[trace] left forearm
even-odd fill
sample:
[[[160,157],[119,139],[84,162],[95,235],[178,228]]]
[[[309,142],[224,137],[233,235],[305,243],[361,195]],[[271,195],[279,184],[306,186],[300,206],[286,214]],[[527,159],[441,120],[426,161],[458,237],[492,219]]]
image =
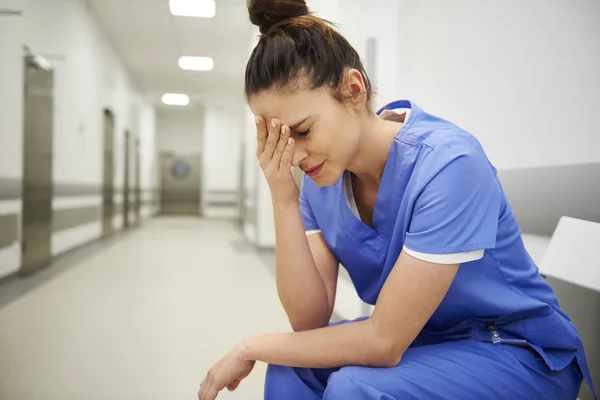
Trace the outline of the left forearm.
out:
[[[245,345],[247,359],[261,361],[271,364],[310,368],[327,368],[354,365],[381,367],[395,365],[399,360],[400,355],[388,341],[378,335],[371,321],[367,320],[353,322],[300,332],[256,335],[246,340]]]

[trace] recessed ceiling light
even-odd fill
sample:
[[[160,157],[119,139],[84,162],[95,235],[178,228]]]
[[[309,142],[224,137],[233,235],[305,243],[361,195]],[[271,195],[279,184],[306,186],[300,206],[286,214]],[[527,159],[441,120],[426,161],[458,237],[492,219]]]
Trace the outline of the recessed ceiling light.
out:
[[[215,16],[216,10],[215,0],[169,0],[169,4],[170,10],[173,15],[180,16],[211,18]]]
[[[190,100],[188,96],[184,94],[170,93],[165,93],[162,97],[162,102],[167,105],[185,106],[188,105]]]
[[[184,70],[207,71],[212,71],[214,64],[212,57],[200,57],[188,56],[184,56],[179,59],[179,64],[180,68]]]

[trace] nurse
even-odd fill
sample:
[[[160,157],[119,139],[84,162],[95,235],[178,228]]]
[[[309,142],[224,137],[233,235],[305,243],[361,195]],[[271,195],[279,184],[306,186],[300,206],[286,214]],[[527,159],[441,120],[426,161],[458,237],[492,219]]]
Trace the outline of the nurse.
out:
[[[373,113],[371,106],[372,88],[357,53],[340,34],[324,21],[310,14],[303,0],[253,0],[249,2],[250,21],[259,26],[262,35],[248,62],[246,73],[246,96],[256,119],[259,162],[269,184],[275,217],[277,278],[278,293],[294,332],[257,335],[243,340],[209,370],[199,389],[199,400],[214,399],[222,389],[235,390],[259,360],[268,364],[264,398],[293,400],[334,399],[576,399],[583,378],[593,387],[579,334],[523,246],[521,232],[492,165],[475,137],[452,123],[429,113],[410,101],[398,100]],[[375,306],[372,316],[329,325],[333,309],[339,264],[346,268],[361,299]],[[300,194],[292,178],[290,166],[298,166],[306,173]]]

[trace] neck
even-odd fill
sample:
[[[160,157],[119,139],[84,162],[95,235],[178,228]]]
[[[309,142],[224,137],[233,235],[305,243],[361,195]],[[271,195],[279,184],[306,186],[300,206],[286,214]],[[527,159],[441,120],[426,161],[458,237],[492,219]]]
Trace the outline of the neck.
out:
[[[369,188],[378,189],[391,146],[396,135],[404,123],[385,120],[376,115],[374,115],[365,120],[364,125],[361,129],[361,133],[358,145],[358,150],[348,169],[352,173],[357,177],[361,184]]]

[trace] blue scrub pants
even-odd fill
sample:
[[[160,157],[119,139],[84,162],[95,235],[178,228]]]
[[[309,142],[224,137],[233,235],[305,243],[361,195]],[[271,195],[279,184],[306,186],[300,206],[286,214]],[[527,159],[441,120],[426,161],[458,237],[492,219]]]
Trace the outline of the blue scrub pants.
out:
[[[528,348],[473,340],[460,340],[433,345],[412,347],[407,350],[398,366],[391,368],[377,368],[353,366],[330,369],[312,369],[268,365],[265,387],[265,400],[366,399],[391,400],[396,399],[408,400],[465,399],[515,400],[519,399],[576,400],[583,376],[575,362],[562,371],[552,372],[537,354]]]

